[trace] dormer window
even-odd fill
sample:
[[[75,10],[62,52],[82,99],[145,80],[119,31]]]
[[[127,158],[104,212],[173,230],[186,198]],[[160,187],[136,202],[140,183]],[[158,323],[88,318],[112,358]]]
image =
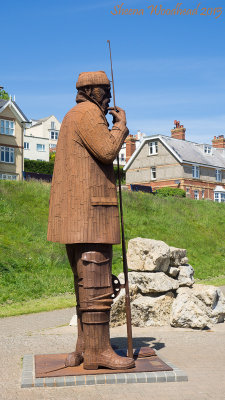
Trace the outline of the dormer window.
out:
[[[158,143],[157,141],[153,141],[149,143],[149,155],[159,154],[158,153]]]
[[[207,154],[212,154],[212,147],[208,145],[204,145],[204,153]]]

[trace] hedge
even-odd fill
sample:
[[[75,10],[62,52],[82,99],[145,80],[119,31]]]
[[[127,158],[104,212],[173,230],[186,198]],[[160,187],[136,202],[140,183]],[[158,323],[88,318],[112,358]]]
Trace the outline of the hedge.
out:
[[[24,160],[24,168],[25,172],[33,172],[52,175],[53,173],[54,166],[54,162],[50,161],[50,162],[45,161],[29,160]]]
[[[182,189],[178,188],[164,187],[165,188],[157,189],[157,190],[155,194],[159,197],[171,197],[169,196],[176,197],[186,197],[186,192]]]
[[[28,160],[24,160],[24,168],[25,172],[33,172],[52,175],[53,173],[54,165],[54,161],[46,162],[47,161]],[[125,173],[122,166],[120,166],[120,174],[122,183],[126,182],[125,181]],[[118,170],[117,166],[114,166],[114,170],[116,177],[117,181],[118,179]]]

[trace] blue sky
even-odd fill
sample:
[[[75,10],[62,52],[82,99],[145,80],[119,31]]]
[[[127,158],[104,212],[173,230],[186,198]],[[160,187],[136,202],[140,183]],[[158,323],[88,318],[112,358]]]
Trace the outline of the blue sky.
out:
[[[126,109],[129,131],[134,134],[139,129],[149,135],[157,133],[169,135],[175,119],[180,120],[186,128],[186,140],[210,143],[214,135],[225,134],[225,56],[224,52],[225,32],[225,5],[223,0],[187,0],[181,1],[181,9],[195,9],[200,2],[197,15],[151,15],[148,6],[152,5],[173,10],[179,2],[175,0],[129,0],[125,1],[97,0],[63,0],[38,0],[13,0],[9,2],[1,2],[0,10],[1,20],[1,39],[0,83],[11,94],[16,96],[16,101],[28,118],[38,119],[54,114],[60,121],[70,108],[74,106],[76,93],[75,83],[80,71],[97,70],[105,70],[110,77],[110,66],[107,39],[111,40],[116,96],[116,104]],[[123,3],[123,9],[144,9],[144,15],[112,15],[114,7]],[[217,19],[212,15],[200,16],[200,12],[203,7],[207,9],[222,7],[222,15]]]

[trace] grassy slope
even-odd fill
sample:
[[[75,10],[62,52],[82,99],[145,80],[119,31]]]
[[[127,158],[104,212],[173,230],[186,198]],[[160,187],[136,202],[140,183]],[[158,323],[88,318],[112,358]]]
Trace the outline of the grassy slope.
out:
[[[35,299],[73,292],[73,277],[66,257],[64,245],[46,242],[49,193],[50,185],[36,182],[16,182],[0,181],[0,239],[1,245],[0,268],[0,303],[9,306],[16,302],[33,301],[33,311],[41,309]],[[162,240],[173,246],[187,248],[189,260],[195,270],[195,278],[204,279],[225,275],[225,205],[204,201],[195,201],[187,199],[178,199],[174,198],[160,199],[147,194],[123,192],[124,214],[126,240],[139,236]],[[114,246],[113,272],[117,275],[122,269],[121,246]]]

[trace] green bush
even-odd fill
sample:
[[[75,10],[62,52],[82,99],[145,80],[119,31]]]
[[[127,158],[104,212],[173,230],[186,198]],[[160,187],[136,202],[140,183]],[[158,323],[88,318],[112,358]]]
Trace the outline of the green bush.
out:
[[[48,162],[46,161],[28,160],[24,160],[24,168],[25,172],[33,172],[37,173],[48,174],[53,175],[54,163],[53,161]]]
[[[164,187],[165,188],[158,189],[156,193],[157,196],[162,198],[165,197],[177,197],[181,198],[182,197],[186,197],[186,192],[182,189],[178,188]]]

